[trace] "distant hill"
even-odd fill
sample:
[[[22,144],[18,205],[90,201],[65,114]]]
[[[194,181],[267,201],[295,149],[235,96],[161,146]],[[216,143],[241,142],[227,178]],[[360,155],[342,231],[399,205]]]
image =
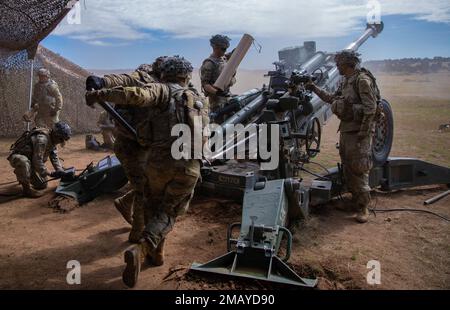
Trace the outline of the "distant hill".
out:
[[[431,59],[429,58],[416,58],[392,59],[376,61],[367,61],[362,65],[373,72],[383,73],[387,73],[420,74],[443,72],[450,72],[450,57],[435,57]]]

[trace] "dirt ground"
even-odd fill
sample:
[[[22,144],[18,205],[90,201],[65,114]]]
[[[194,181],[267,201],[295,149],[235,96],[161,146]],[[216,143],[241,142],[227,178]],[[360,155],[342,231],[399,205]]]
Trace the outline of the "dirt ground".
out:
[[[450,224],[431,215],[402,212],[371,215],[369,223],[363,225],[354,222],[352,213],[338,211],[335,207],[342,202],[334,202],[312,210],[311,219],[296,229],[290,266],[304,277],[319,277],[319,289],[450,289]],[[52,181],[46,195],[36,200],[13,197],[0,197],[0,289],[126,289],[120,278],[124,266],[122,253],[129,245],[127,241],[129,226],[114,208],[112,200],[122,193],[101,197],[68,213],[58,213],[47,206],[58,183]],[[270,284],[218,277],[203,277],[186,271],[192,262],[205,262],[226,252],[226,225],[240,220],[241,206],[231,202],[206,200],[201,197],[196,197],[188,213],[180,217],[166,244],[166,257],[164,266],[144,268],[136,289],[238,289],[281,288]],[[443,78],[435,75],[423,77],[381,76],[380,83],[385,95],[392,102],[396,123],[396,138],[392,155],[417,157],[450,167],[450,132],[437,132],[439,124],[450,121],[450,90],[441,85]],[[444,187],[434,186],[386,194],[374,191],[373,206],[379,209],[395,207],[428,209],[450,217],[450,196],[430,206],[423,206],[423,201],[443,191]],[[84,136],[75,136],[60,153],[67,167],[83,168],[92,161],[96,161],[109,154],[84,150]],[[339,160],[334,146],[337,140],[337,122],[334,118],[324,129],[322,151],[316,161],[331,166]],[[378,260],[381,265],[381,284],[372,286],[366,283],[367,263],[371,260]],[[71,259],[81,262],[81,285],[66,284],[67,264]],[[13,172],[7,161],[3,159],[0,164],[1,183],[15,180]],[[6,158],[12,140],[1,139],[0,144],[0,158]],[[20,193],[19,185],[0,185],[0,193]],[[427,93],[419,92],[417,88],[427,86]]]

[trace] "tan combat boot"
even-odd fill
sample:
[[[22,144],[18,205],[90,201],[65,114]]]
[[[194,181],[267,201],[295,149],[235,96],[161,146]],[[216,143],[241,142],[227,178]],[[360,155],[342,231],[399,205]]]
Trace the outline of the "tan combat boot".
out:
[[[30,184],[24,183],[22,183],[23,191],[23,195],[24,197],[33,198],[37,198],[43,196],[45,193],[41,191],[38,191],[32,188],[31,188]]]
[[[125,251],[124,256],[124,260],[126,264],[126,267],[122,275],[123,282],[129,287],[131,288],[135,286],[138,280],[139,274],[141,270],[142,265],[145,261],[147,257],[153,265],[160,266],[163,264],[164,248],[164,238],[156,249],[148,242],[143,239],[141,239],[138,244],[132,246]]]
[[[135,286],[138,280],[139,272],[140,274],[141,267],[145,260],[151,250],[150,245],[142,238],[139,243],[128,248],[124,253],[124,260],[126,264],[126,267],[122,275],[123,282],[129,287],[131,288]]]
[[[125,195],[114,200],[114,204],[116,208],[121,214],[126,221],[130,224],[132,224],[133,218],[132,219],[133,208],[134,190],[128,191]]]
[[[164,249],[165,239],[162,239],[159,244],[157,248],[153,252],[148,255],[150,259],[152,264],[156,266],[162,266],[164,263]]]
[[[362,207],[356,216],[356,221],[360,223],[366,223],[368,221],[369,217],[369,211],[367,206],[363,206],[365,207]]]

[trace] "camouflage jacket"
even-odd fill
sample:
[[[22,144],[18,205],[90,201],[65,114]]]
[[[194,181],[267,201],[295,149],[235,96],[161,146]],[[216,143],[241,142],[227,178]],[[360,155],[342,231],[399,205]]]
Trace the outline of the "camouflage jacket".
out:
[[[204,60],[200,69],[200,76],[202,88],[206,96],[210,95],[204,90],[204,86],[210,84],[208,85],[213,85],[220,75],[223,69],[227,62],[226,56],[220,57],[222,58],[217,58],[212,55]],[[229,92],[230,87],[234,85],[236,80],[234,76],[231,81],[229,86],[223,92]]]
[[[26,132],[11,146],[10,155],[18,154],[26,156],[31,162],[33,168],[40,176],[44,177],[48,175],[48,173],[45,164],[49,158],[55,170],[63,170],[58,156],[57,147],[52,142],[49,129],[45,128],[35,128],[30,132]]]
[[[62,110],[63,103],[63,99],[58,86],[56,82],[52,80],[48,80],[48,82],[44,83],[36,83],[33,90],[32,103],[32,111],[37,113],[40,117],[48,118],[47,117],[51,118],[56,117],[58,111]]]
[[[114,74],[104,76],[105,88],[112,88],[121,86],[124,87],[136,87],[145,85],[145,84],[158,82],[157,77],[150,72],[139,70],[137,70],[130,74],[122,74],[118,75]],[[127,122],[136,128],[144,121],[148,111],[148,108],[137,107],[133,107],[121,104],[121,102],[116,102],[115,108]],[[136,139],[120,126],[116,126],[116,132],[117,138],[124,137],[131,139]]]
[[[341,119],[340,128],[340,132],[357,132],[370,134],[374,128],[374,118],[377,108],[377,104],[380,99],[380,94],[374,77],[368,70],[361,68],[356,71],[351,77],[344,77],[335,93],[331,93],[321,90],[319,96],[332,105],[332,111]]]
[[[155,160],[161,160],[165,157],[170,156],[170,152],[172,143],[177,137],[171,137],[171,131],[174,125],[181,123],[189,124],[192,133],[197,130],[196,126],[197,122],[201,119],[202,130],[209,122],[207,106],[203,97],[194,88],[183,87],[178,84],[166,83],[153,83],[140,87],[118,87],[110,89],[106,89],[98,91],[99,99],[116,103],[120,102],[122,104],[134,107],[146,107],[150,112],[146,116],[147,122],[142,124],[137,130],[138,134],[138,140],[146,140],[146,146],[150,147],[151,153],[149,157]]]

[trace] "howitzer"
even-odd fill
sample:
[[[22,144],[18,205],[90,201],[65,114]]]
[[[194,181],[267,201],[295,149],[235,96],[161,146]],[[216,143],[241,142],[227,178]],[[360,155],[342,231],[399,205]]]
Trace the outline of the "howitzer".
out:
[[[202,181],[195,191],[237,199],[243,206],[241,223],[230,224],[227,236],[228,253],[205,264],[192,264],[192,270],[250,278],[306,287],[315,287],[317,280],[301,278],[287,264],[291,251],[291,234],[288,229],[290,222],[302,218],[307,219],[310,207],[328,202],[346,191],[346,185],[339,167],[328,169],[326,174],[318,175],[309,186],[303,183],[299,173],[307,172],[303,165],[319,153],[321,127],[331,115],[330,107],[316,96],[305,90],[304,85],[309,79],[317,79],[315,83],[331,92],[335,90],[339,81],[338,71],[332,55],[308,48],[309,56],[299,63],[288,63],[294,58],[282,59],[276,63],[277,69],[269,73],[271,83],[246,98],[245,106],[220,125],[223,133],[232,125],[241,123],[247,126],[266,124],[278,124],[280,162],[276,169],[264,171],[259,170],[259,160],[202,167]],[[382,99],[380,116],[378,120],[373,154],[377,163],[370,173],[369,186],[385,191],[432,184],[450,184],[450,169],[411,158],[388,158],[392,142],[393,126],[392,112],[387,101]],[[88,183],[86,187],[90,199],[97,193],[91,190],[115,176],[106,174],[110,170],[121,174],[120,165],[109,159],[106,166],[93,171],[91,175],[86,175]],[[381,25],[369,25],[361,37],[349,45],[347,49],[356,49],[370,37],[378,35],[383,30]],[[237,146],[234,138],[219,154]],[[279,253],[284,238],[287,242],[285,256]],[[253,136],[249,135],[237,143],[244,143]],[[237,237],[232,235],[238,228],[240,233]],[[260,134],[259,128],[253,135]]]
[[[301,166],[320,152],[321,128],[332,115],[330,105],[321,100],[318,96],[305,89],[304,85],[310,80],[315,81],[318,86],[332,93],[337,89],[340,78],[338,70],[334,61],[334,54],[315,51],[315,46],[308,42],[310,57],[305,59],[303,63],[291,64],[285,59],[275,62],[276,70],[268,73],[270,80],[268,88],[261,88],[261,94],[221,124],[224,132],[231,125],[242,124],[246,125],[253,124],[269,124],[278,123],[282,127],[284,143],[291,163],[287,168],[291,170],[280,174],[289,177],[296,175]],[[373,145],[373,154],[374,162],[378,165],[382,165],[388,157],[392,145],[393,135],[393,121],[391,108],[387,101],[383,99],[380,103],[381,116],[377,118],[376,132]],[[357,50],[370,36],[375,37],[383,30],[383,23],[379,24],[368,24],[363,34],[345,49],[351,50]],[[234,143],[227,143],[223,149],[223,153],[217,153],[215,157],[220,158],[226,152],[234,147]],[[244,143],[253,137],[249,136],[239,143]],[[281,58],[286,52],[286,48],[283,53],[279,52]]]
[[[327,202],[347,191],[340,167],[328,169],[327,173],[318,175],[307,170],[304,165],[320,152],[321,128],[332,114],[330,106],[315,95],[305,89],[304,85],[310,80],[315,80],[317,85],[331,92],[337,89],[340,77],[332,54],[315,51],[315,45],[309,43],[309,56],[300,63],[293,63],[291,59],[298,59],[302,57],[285,57],[288,50],[280,50],[280,61],[275,63],[276,69],[268,73],[270,80],[269,87],[234,115],[221,124],[224,133],[231,125],[242,123],[248,127],[260,124],[278,124],[280,137],[279,154],[280,162],[275,170],[263,171],[258,169],[258,161],[249,162],[248,169],[243,168],[242,162],[237,164],[231,163],[221,166],[203,168],[202,174],[203,180],[200,189],[205,189],[204,193],[221,194],[242,203],[243,207],[241,223],[230,224],[227,236],[227,245],[228,253],[204,264],[194,263],[191,268],[196,271],[242,277],[307,287],[315,287],[316,280],[302,278],[286,265],[290,252],[290,241],[289,223],[302,218],[307,219],[310,207]],[[374,168],[370,172],[370,186],[384,191],[430,184],[450,184],[450,169],[410,158],[388,158],[392,144],[393,132],[393,116],[389,103],[384,99],[378,104],[381,111],[376,121],[376,132],[373,145]],[[361,36],[346,48],[350,50],[357,50],[370,36],[375,37],[383,30],[383,24],[369,25]],[[219,158],[225,153],[253,138],[243,133],[239,142],[231,141],[214,157]],[[305,185],[300,177],[302,172],[312,173],[317,176],[309,186]],[[280,242],[284,237],[287,241],[286,257],[280,258],[278,253]],[[232,238],[232,231],[239,228],[240,232],[237,238]],[[253,135],[259,135],[261,130],[257,130]]]

